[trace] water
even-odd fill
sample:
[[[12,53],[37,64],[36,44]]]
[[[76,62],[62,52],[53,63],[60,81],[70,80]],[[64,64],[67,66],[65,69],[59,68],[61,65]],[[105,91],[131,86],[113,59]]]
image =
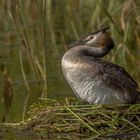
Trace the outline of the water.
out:
[[[1,132],[0,135],[0,139],[3,140],[32,140],[36,138],[30,135],[25,134],[20,132],[20,133],[9,130],[4,131],[6,132]]]
[[[6,122],[18,122],[22,120],[24,107],[26,98],[28,94],[21,72],[21,69],[19,59],[19,53],[20,49],[17,47],[10,48],[12,46],[8,47],[3,46],[1,47],[0,48],[0,52],[4,53],[1,53],[0,64],[4,64],[9,75],[13,82],[12,86],[14,95],[13,96],[12,103],[10,107],[10,111],[6,112]],[[61,63],[61,58],[63,54],[63,52],[62,51],[58,53],[50,53],[51,49],[48,49],[47,56],[47,64],[46,68],[47,70],[47,94],[48,98],[58,99],[62,99],[66,97],[68,97],[72,95],[72,91],[71,90],[64,79],[63,75],[62,75],[60,63]],[[26,77],[30,88],[30,94],[27,106],[27,108],[26,112],[28,112],[29,106],[40,101],[39,99],[41,96],[42,92],[42,88],[38,83],[34,76],[32,71],[29,66],[28,61],[26,56],[24,57],[23,58],[23,63],[24,69],[26,73]],[[5,112],[4,107],[4,100],[3,96],[4,88],[4,80],[2,76],[1,75],[0,82],[0,100],[0,115],[1,121],[3,117]],[[39,82],[43,85],[43,80]]]

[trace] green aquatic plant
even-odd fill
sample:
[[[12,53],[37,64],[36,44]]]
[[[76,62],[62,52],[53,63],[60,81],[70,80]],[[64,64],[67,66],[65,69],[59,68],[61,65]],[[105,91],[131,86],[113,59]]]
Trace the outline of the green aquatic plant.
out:
[[[104,105],[92,105],[81,103],[73,99],[67,99],[63,101],[58,101],[52,102],[48,101],[44,101],[44,104],[36,104],[32,106],[29,112],[28,112],[30,117],[19,125],[19,129],[23,131],[27,131],[35,134],[36,135],[41,136],[45,138],[76,138],[80,137],[85,138],[99,138],[97,139],[104,138],[139,138],[140,136],[140,122],[139,124],[140,118],[140,106],[139,104],[131,105],[122,105],[118,106]]]

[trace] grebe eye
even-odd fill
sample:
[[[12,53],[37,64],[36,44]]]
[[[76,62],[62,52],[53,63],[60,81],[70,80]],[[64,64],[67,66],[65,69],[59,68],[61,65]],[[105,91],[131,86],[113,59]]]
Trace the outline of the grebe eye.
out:
[[[85,40],[85,41],[89,41],[95,38],[93,37],[95,36],[88,36]]]
[[[94,36],[91,36],[87,39],[90,40],[94,39]]]
[[[90,36],[89,40],[94,39],[94,36]]]

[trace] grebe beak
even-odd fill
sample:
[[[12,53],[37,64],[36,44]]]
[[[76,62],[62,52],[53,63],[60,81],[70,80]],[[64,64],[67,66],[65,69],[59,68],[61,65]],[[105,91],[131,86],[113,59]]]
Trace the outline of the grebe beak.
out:
[[[101,28],[101,29],[97,31],[90,34],[91,35],[96,34],[100,32],[106,32],[110,27],[109,26],[107,27]]]

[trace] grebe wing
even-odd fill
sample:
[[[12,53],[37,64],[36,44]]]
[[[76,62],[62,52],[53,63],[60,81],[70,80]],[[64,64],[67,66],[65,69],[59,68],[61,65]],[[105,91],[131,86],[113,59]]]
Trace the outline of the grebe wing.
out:
[[[138,89],[138,86],[134,79],[127,73],[125,69],[119,66],[108,62],[104,62],[103,65],[103,77],[106,83],[113,86],[117,86],[117,85],[125,90],[126,89]]]

